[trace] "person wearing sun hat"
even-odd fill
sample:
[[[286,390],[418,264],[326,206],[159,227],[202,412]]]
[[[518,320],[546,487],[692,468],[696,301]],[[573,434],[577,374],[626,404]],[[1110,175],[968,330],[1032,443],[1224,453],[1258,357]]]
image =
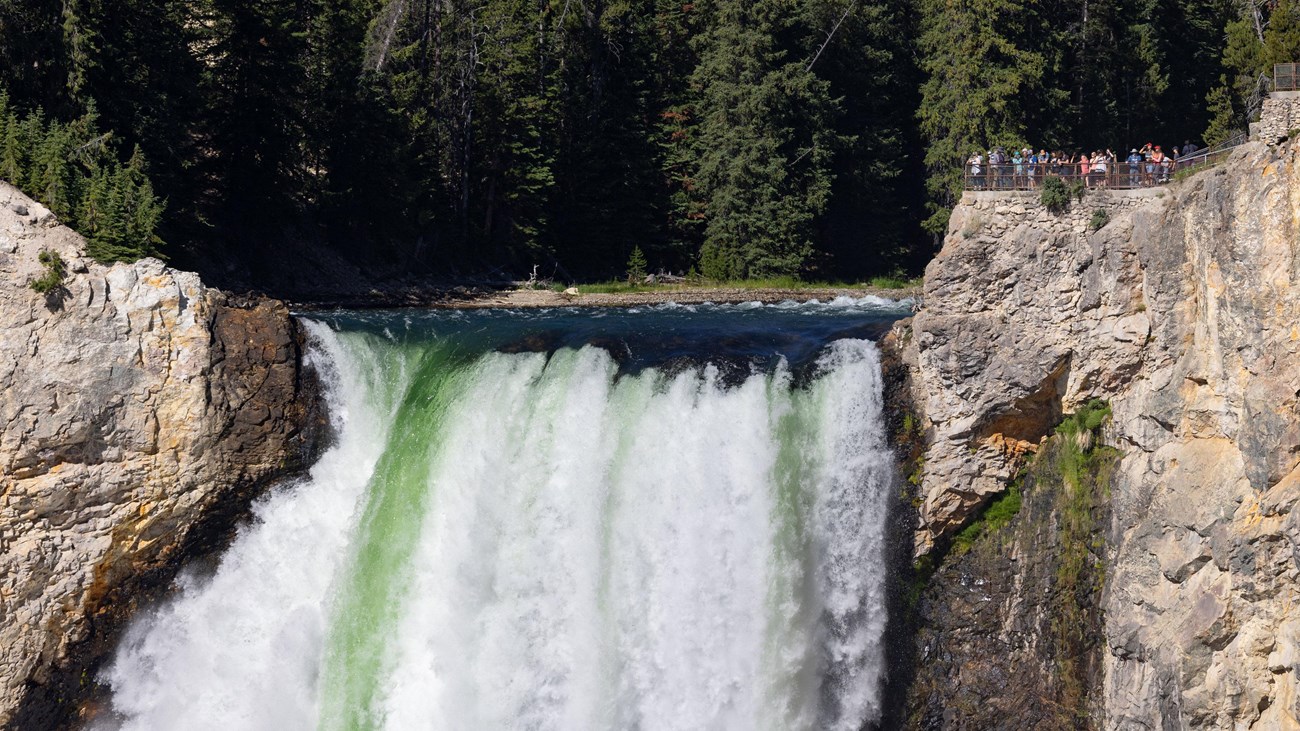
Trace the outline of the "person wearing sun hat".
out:
[[[1132,148],[1126,161],[1128,168],[1130,187],[1137,187],[1139,182],[1140,168],[1143,158],[1136,148]]]

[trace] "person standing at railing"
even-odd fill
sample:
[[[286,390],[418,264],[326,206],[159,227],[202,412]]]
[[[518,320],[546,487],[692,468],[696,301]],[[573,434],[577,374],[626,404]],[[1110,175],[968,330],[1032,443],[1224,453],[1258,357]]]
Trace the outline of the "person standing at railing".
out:
[[[995,147],[989,151],[988,159],[989,163],[990,173],[993,177],[993,187],[996,189],[1006,188],[1005,177],[1006,156],[1001,147]]]
[[[1024,163],[1025,161],[1021,150],[1013,150],[1011,162],[1012,162],[1014,174],[1013,187],[1023,187],[1025,171]]]
[[[1072,159],[1075,165],[1075,172],[1079,175],[1079,179],[1085,186],[1089,184],[1090,166],[1090,158],[1085,152]]]
[[[1155,180],[1156,165],[1152,160],[1156,147],[1149,141],[1141,150],[1141,154],[1143,155],[1145,175],[1143,181],[1143,186],[1152,184]]]
[[[976,151],[968,160],[969,174],[972,180],[973,187],[978,188],[982,188],[982,178],[983,158],[980,152]]]
[[[1138,187],[1140,176],[1140,167],[1143,159],[1136,148],[1132,148],[1130,153],[1126,161],[1128,168],[1129,186],[1133,188]]]
[[[1108,149],[1107,152],[1103,153],[1099,151],[1095,152],[1092,161],[1092,169],[1095,187],[1105,187],[1108,168],[1108,156],[1114,156]]]
[[[1027,181],[1028,187],[1032,189],[1036,186],[1036,180],[1038,169],[1040,159],[1038,155],[1026,147],[1027,175]]]
[[[1160,146],[1156,146],[1151,157],[1151,162],[1158,166],[1159,172],[1159,177],[1158,182],[1164,183],[1168,182],[1169,158],[1163,152]]]

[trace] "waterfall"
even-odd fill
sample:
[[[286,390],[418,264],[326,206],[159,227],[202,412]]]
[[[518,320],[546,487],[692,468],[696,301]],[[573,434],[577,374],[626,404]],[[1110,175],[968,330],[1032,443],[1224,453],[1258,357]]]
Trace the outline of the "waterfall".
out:
[[[448,338],[406,341],[309,322],[313,362],[324,375],[336,439],[308,476],[263,498],[213,572],[185,574],[174,597],[135,620],[102,678],[112,690],[112,719],[96,722],[105,729],[644,729],[857,729],[879,720],[884,657],[884,527],[894,465],[884,440],[878,354],[868,340],[839,339],[823,347],[807,375],[781,365],[736,376],[709,364],[622,372],[607,351],[591,346],[544,353],[471,353]]]

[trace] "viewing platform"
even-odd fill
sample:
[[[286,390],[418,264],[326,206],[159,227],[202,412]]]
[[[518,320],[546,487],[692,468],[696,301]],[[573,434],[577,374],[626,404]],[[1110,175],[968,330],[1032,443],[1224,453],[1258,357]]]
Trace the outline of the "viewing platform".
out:
[[[1012,163],[996,165],[983,164],[976,166],[969,163],[964,167],[963,191],[1038,191],[1046,178],[1052,177],[1062,179],[1069,188],[1084,187],[1091,190],[1134,191],[1152,190],[1199,170],[1210,167],[1224,160],[1236,147],[1247,141],[1247,135],[1241,134],[1215,147],[1175,159],[1145,160],[1139,162],[1109,161],[1103,166],[1090,163]]]

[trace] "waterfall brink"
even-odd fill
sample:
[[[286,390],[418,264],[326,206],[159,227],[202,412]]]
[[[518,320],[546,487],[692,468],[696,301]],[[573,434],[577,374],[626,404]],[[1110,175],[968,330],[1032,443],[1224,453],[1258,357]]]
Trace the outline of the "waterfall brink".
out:
[[[305,479],[264,499],[211,576],[186,575],[176,597],[135,622],[104,678],[112,687],[113,728],[134,729],[671,729],[858,729],[879,719],[883,668],[885,519],[894,465],[884,440],[878,356],[869,340],[837,339],[821,351],[807,378],[782,366],[736,378],[711,365],[622,373],[606,351],[593,347],[537,353],[467,355],[444,340],[407,344],[309,322],[315,341],[312,357],[326,376],[337,441]]]

